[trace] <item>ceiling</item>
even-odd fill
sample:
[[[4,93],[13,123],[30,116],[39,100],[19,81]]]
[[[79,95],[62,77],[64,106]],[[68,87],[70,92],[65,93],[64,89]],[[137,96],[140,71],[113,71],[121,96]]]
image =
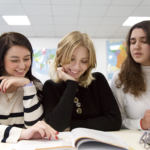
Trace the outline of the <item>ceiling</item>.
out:
[[[39,37],[46,38],[44,37],[55,38],[59,38],[72,31],[78,30],[82,32],[86,32],[88,34],[93,38],[108,38],[106,39],[115,38],[125,38],[126,35],[130,27],[123,27],[122,25],[126,19],[130,16],[145,16],[150,17],[150,0],[0,0],[0,33],[12,31],[19,32],[29,37]],[[31,25],[29,26],[9,26],[2,17],[4,14],[5,16],[12,15],[25,15],[29,18]]]

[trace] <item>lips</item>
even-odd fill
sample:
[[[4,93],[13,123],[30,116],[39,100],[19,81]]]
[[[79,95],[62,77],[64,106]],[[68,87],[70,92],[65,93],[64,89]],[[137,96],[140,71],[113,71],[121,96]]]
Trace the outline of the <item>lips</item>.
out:
[[[19,70],[15,70],[18,75],[23,75],[24,74],[24,70],[20,70],[19,72]]]
[[[71,72],[76,74],[77,73],[79,72],[72,71]]]
[[[133,55],[140,56],[143,54],[141,53],[136,53]]]
[[[69,74],[72,75],[79,75],[77,74],[81,71],[74,71],[70,69],[69,70]]]
[[[19,70],[21,71],[17,70],[15,71],[19,72],[23,72],[25,70]]]

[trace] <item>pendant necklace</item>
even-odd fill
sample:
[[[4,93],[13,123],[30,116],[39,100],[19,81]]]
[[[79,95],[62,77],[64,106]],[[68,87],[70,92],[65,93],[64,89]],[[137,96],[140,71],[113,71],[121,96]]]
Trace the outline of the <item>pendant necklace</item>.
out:
[[[14,97],[17,91],[17,89],[12,96],[12,97],[9,98],[7,94],[5,93],[4,93],[7,99],[7,102],[10,103],[10,102]]]

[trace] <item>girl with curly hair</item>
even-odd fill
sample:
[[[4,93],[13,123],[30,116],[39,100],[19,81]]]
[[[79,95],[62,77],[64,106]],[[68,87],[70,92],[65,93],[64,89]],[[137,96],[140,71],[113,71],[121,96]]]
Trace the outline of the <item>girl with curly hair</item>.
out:
[[[111,88],[115,97],[117,101],[121,112],[122,118],[122,124],[125,128],[132,129],[149,129],[150,127],[150,73],[150,21],[143,21],[141,22],[136,24],[130,29],[126,39],[127,43],[127,57],[125,61],[123,63],[120,71],[115,73],[112,80],[111,84]]]

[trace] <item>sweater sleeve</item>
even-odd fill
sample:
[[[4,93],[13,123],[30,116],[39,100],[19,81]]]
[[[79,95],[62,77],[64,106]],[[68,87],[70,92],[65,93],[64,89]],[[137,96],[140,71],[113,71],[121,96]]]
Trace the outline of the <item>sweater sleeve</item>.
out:
[[[114,97],[110,88],[105,78],[102,74],[98,73],[96,79],[97,85],[97,89],[94,90],[98,90],[99,95],[98,95],[101,107],[100,105],[100,107],[102,110],[102,115],[97,116],[97,117],[85,119],[79,120],[81,119],[73,119],[71,125],[71,129],[78,127],[92,128],[93,129],[105,131],[112,131],[119,130],[121,127],[121,117],[119,109]]]
[[[27,128],[33,125],[38,121],[43,119],[43,107],[39,101],[36,94],[36,89],[34,85],[29,85],[31,86],[26,86],[22,88],[24,89],[23,102],[24,112],[17,113],[13,113],[9,115],[9,118],[5,117],[6,116],[1,116],[1,118],[10,120],[10,124],[11,122],[11,118],[20,117],[24,117],[24,126]],[[18,140],[20,136],[22,130],[23,124],[19,124],[20,122],[18,121],[17,123],[16,121],[17,127],[15,127],[11,125],[4,125],[0,124],[0,141],[4,143],[16,143]],[[22,98],[22,95],[21,96]]]
[[[64,131],[66,128],[70,126],[72,115],[74,103],[74,99],[76,92],[77,86],[78,88],[78,83],[74,81],[68,80],[66,82],[67,85],[63,93],[58,93],[60,92],[56,86],[56,84],[51,80],[46,81],[43,88],[43,99],[44,97],[43,103],[44,101],[45,119],[46,123],[47,123],[55,129],[60,132],[60,131]]]
[[[125,109],[124,102],[124,98],[125,94],[122,89],[123,88],[117,88],[116,85],[116,79],[118,79],[118,72],[116,72],[113,77],[111,83],[111,85],[110,85],[114,96],[118,104],[121,114],[122,119],[122,123],[123,127],[130,129],[141,129],[140,122],[141,119],[130,119],[127,115]]]
[[[0,123],[0,141],[3,143],[16,143],[18,140],[20,136],[22,129],[20,128],[15,127],[11,126],[1,125]]]
[[[36,90],[35,85],[30,85],[32,86],[27,86],[23,87],[24,91],[23,101],[24,111],[24,124],[26,128],[27,128],[33,125],[37,122],[43,119],[44,116],[43,111],[43,107],[41,103],[38,99],[36,94]]]

